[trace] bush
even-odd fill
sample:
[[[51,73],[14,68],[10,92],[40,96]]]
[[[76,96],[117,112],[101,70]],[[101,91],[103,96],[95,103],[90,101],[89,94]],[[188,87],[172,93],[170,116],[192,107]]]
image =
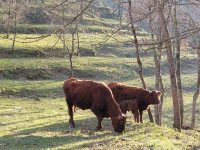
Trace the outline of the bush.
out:
[[[42,24],[49,23],[50,21],[49,17],[45,11],[44,11],[42,7],[30,7],[26,13],[25,15],[25,19],[30,23],[35,24]]]
[[[95,51],[93,49],[89,49],[83,48],[80,47],[80,50],[79,55],[82,56],[95,56]]]

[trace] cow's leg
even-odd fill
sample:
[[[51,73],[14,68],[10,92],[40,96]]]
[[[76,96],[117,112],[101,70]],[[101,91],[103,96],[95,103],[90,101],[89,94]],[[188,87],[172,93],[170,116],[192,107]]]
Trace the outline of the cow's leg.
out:
[[[75,124],[73,118],[73,104],[72,104],[67,101],[68,108],[69,116],[70,116],[69,123],[69,127],[71,128],[75,128]]]
[[[138,124],[139,122],[139,111],[137,109],[136,116],[136,120]]]
[[[140,118],[140,123],[143,123],[142,114],[143,116],[143,112],[144,111],[140,110],[139,111],[140,116],[139,114]]]
[[[97,131],[101,129],[103,127],[102,123],[103,119],[103,117],[101,117],[97,116],[98,122],[98,124],[96,128]]]
[[[134,121],[137,122],[137,115],[132,109],[131,111],[134,117]]]
[[[136,122],[136,115],[134,110],[131,110],[132,113],[134,117],[134,121]]]
[[[138,111],[134,111],[134,118],[135,122],[139,123],[139,112]],[[133,113],[133,112],[132,111],[132,113]]]
[[[96,107],[92,106],[91,109],[93,113],[97,116],[98,124],[96,128],[96,130],[100,130],[103,126],[102,125],[103,117],[101,113],[100,113]]]

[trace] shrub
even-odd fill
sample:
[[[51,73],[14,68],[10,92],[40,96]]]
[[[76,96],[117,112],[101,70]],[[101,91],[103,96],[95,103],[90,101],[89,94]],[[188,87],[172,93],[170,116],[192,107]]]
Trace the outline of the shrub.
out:
[[[50,21],[49,17],[45,11],[44,11],[42,7],[30,7],[26,13],[25,15],[25,19],[30,23],[35,24],[42,24],[49,23]]]

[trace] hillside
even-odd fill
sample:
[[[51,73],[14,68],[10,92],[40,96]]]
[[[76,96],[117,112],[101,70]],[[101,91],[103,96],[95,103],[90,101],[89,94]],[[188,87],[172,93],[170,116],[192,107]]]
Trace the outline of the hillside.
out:
[[[179,132],[172,128],[173,121],[172,106],[167,60],[165,54],[162,58],[162,73],[166,92],[163,107],[163,125],[160,127],[148,122],[147,113],[145,112],[145,124],[135,124],[132,118],[128,118],[125,132],[119,136],[112,131],[109,118],[104,120],[104,130],[97,132],[94,130],[97,122],[95,116],[89,111],[82,111],[79,108],[75,114],[75,121],[77,128],[73,130],[68,128],[68,117],[66,104],[64,98],[62,87],[63,81],[69,76],[69,63],[66,50],[64,52],[60,41],[54,46],[57,37],[53,35],[38,42],[30,43],[20,43],[25,37],[36,37],[48,33],[52,28],[47,24],[40,25],[20,24],[18,27],[17,41],[15,51],[11,52],[12,40],[1,38],[0,43],[0,97],[1,101],[0,112],[0,125],[1,129],[0,136],[0,149],[99,149],[169,149],[200,149],[200,116],[198,115],[196,119],[197,128],[194,131],[190,130]],[[125,29],[105,42],[106,36],[117,28],[118,20],[99,18],[97,24],[93,25],[89,23],[80,27],[84,29],[80,34],[80,56],[73,56],[74,72],[74,76],[83,79],[88,79],[102,81],[107,83],[113,81],[122,82],[130,85],[141,86],[137,70],[137,62],[135,56],[135,48],[131,43],[132,37],[129,31]],[[191,103],[197,76],[196,53],[186,51],[187,47],[183,47],[184,52],[181,57],[183,66],[182,71],[182,75],[185,104],[185,124],[190,124],[191,114]],[[155,79],[155,69],[152,51],[144,49],[141,52],[141,58],[144,65],[144,76],[149,89],[154,89]],[[149,39],[149,34],[142,29],[138,28],[137,32],[139,39]],[[200,101],[197,101],[197,114],[200,109]],[[3,29],[0,37],[6,36]],[[66,37],[70,39],[70,34],[66,33]],[[69,46],[71,41],[68,39]]]
[[[66,112],[66,105],[64,99],[51,99],[43,99],[39,101],[34,100],[20,99],[11,100],[5,99],[1,99],[0,116],[1,123],[0,142],[0,149],[67,149],[71,150],[76,149],[115,149],[139,149],[170,150],[174,149],[178,150],[189,149],[196,149],[200,148],[200,134],[196,131],[184,131],[181,133],[170,128],[166,124],[160,127],[150,123],[146,120],[143,124],[135,124],[132,117],[127,120],[126,129],[123,134],[118,134],[114,133],[109,119],[104,119],[103,123],[104,127],[103,130],[96,132],[95,128],[97,121],[94,115],[91,111],[82,111],[78,109],[75,116],[76,129],[73,130],[67,127],[69,118]],[[15,117],[15,120],[10,119]]]

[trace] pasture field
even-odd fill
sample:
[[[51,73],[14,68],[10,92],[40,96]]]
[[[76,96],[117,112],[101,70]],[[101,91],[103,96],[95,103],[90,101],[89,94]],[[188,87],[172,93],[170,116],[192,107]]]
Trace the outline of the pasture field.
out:
[[[184,130],[180,133],[172,128],[173,118],[172,100],[170,96],[170,85],[166,58],[164,54],[161,65],[162,71],[162,75],[166,92],[163,107],[162,119],[163,123],[162,127],[149,123],[146,111],[144,114],[144,124],[135,124],[132,117],[127,119],[126,129],[123,134],[118,134],[114,133],[109,119],[104,119],[104,128],[96,133],[95,128],[97,121],[93,113],[89,110],[83,111],[78,109],[75,115],[76,128],[71,130],[68,126],[68,115],[62,87],[63,82],[69,74],[69,65],[66,53],[62,49],[62,45],[60,41],[54,46],[56,39],[55,35],[51,36],[36,43],[23,43],[17,42],[15,51],[11,53],[10,48],[13,41],[6,39],[0,39],[0,140],[0,149],[72,149],[151,149],[156,150],[164,149],[168,150],[177,149],[200,149],[200,100],[197,101],[197,111],[196,130]],[[131,38],[130,34],[122,33],[115,36],[105,43],[106,35],[109,26],[102,28],[97,25],[93,26],[85,26],[90,32],[80,33],[80,47],[81,55],[73,57],[74,67],[74,76],[83,79],[91,79],[106,82],[116,81],[136,86],[141,86],[137,70],[137,62],[135,56],[134,47],[130,44]],[[183,51],[181,58],[182,62],[182,77],[184,98],[185,112],[184,123],[188,125],[191,120],[191,108],[192,98],[196,85],[197,75],[196,54],[192,52]],[[144,76],[149,89],[154,89],[155,75],[155,70],[152,52],[144,50],[141,53],[141,59],[144,66]],[[17,34],[17,39],[20,41],[27,37],[36,37],[42,34]],[[149,38],[145,32],[141,31],[139,38]],[[39,30],[48,30],[48,27],[44,25],[38,25]],[[25,28],[32,27],[23,25],[21,28]],[[110,24],[116,24],[111,19]],[[5,35],[1,33],[1,38]],[[70,35],[66,35],[70,40]]]
[[[109,119],[104,119],[103,123],[104,127],[101,131],[96,132],[95,129],[97,121],[93,113],[89,110],[83,111],[79,109],[75,112],[75,118],[76,128],[71,130],[68,126],[68,121],[67,108],[64,99],[52,99],[46,98],[38,100],[30,99],[1,99],[0,118],[1,123],[0,142],[0,149],[72,149],[70,150],[77,149],[164,149],[168,150],[177,149],[198,149],[200,145],[200,134],[196,131],[184,131],[181,133],[172,129],[166,124],[161,127],[155,125],[148,122],[147,118],[145,116],[145,123],[139,124],[134,123],[133,118],[128,118],[125,132],[121,135],[114,133]],[[170,115],[171,110],[167,113]],[[169,118],[166,122],[170,122]]]

